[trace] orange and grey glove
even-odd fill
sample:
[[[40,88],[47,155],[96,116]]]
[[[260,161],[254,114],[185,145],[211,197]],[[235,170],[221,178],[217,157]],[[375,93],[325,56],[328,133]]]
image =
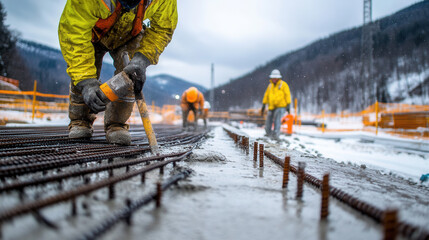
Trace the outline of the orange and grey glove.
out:
[[[81,92],[84,101],[86,105],[90,108],[92,112],[97,113],[105,110],[106,106],[106,105],[109,101],[109,100],[101,90],[100,87],[101,83],[96,79],[92,78],[81,81],[77,84],[76,85],[77,90]]]
[[[149,60],[142,53],[138,52],[134,54],[134,56],[130,62],[123,70],[130,78],[134,83],[134,92],[137,100],[138,99],[142,99],[142,94],[141,92],[143,87],[146,80],[146,68],[151,64]]]
[[[287,114],[290,114],[290,104],[288,104],[285,109],[287,109],[285,110],[289,113]]]
[[[261,110],[261,116],[264,116],[265,106],[265,104],[263,104]]]

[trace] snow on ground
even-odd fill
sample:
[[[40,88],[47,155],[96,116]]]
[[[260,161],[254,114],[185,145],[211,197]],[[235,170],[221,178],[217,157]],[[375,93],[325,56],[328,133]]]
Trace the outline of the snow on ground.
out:
[[[410,144],[416,145],[416,150],[423,144],[429,144],[429,141],[409,140],[399,139],[386,134],[380,133],[382,139],[386,139],[392,144],[379,144],[368,140],[371,136],[375,142],[378,138],[371,133],[357,132],[352,132],[320,133],[314,127],[312,130],[308,128],[304,131],[300,131],[292,137],[282,137],[287,143],[287,148],[301,152],[316,157],[330,158],[340,163],[350,163],[359,165],[378,170],[384,173],[397,175],[413,181],[417,182],[422,174],[429,173],[429,151],[406,150]],[[262,128],[240,129],[253,138],[262,138],[266,132]],[[395,145],[395,141],[401,143],[400,145]],[[401,144],[406,146],[400,149]],[[403,144],[404,140],[408,145]]]
[[[413,181],[417,181],[422,174],[429,173],[429,153],[413,154],[407,153],[388,146],[372,143],[361,142],[360,139],[346,139],[330,140],[314,138],[306,136],[300,136],[299,138],[303,145],[310,149],[319,156],[333,159],[338,162],[348,163],[349,162],[360,165],[365,164],[367,167],[380,170],[385,173],[394,173],[404,177],[413,179]],[[300,145],[295,145],[292,149],[302,149]]]
[[[357,118],[353,118],[343,119],[340,118],[336,119],[325,119],[323,123],[324,123],[326,128],[331,129],[363,129],[364,126],[361,120],[361,117]],[[322,123],[322,121],[320,119],[316,122]]]
[[[251,140],[265,143],[265,149],[283,158],[286,154],[291,156],[292,164],[296,165],[300,161],[307,163],[306,172],[321,179],[325,172],[331,172],[331,185],[355,196],[382,209],[391,207],[400,209],[400,218],[426,229],[429,224],[428,216],[429,212],[429,190],[428,183],[420,184],[418,180],[421,174],[429,172],[429,153],[415,151],[411,152],[400,148],[366,142],[361,142],[355,138],[338,138],[339,132],[336,139],[324,139],[296,134],[289,136],[282,135],[280,141],[275,141],[265,137],[263,128],[251,129],[242,128],[241,130],[250,136]]]

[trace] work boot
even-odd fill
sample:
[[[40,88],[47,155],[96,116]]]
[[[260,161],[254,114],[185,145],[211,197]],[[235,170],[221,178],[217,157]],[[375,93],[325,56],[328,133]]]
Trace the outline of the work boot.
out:
[[[273,140],[280,141],[280,138],[278,134],[273,134],[272,137]]]
[[[125,123],[131,115],[133,108],[134,102],[122,102],[116,101],[118,102],[112,102],[107,104],[104,119],[104,125],[106,134],[106,138],[109,143],[121,145],[131,145],[131,136],[128,130],[129,129],[129,125]]]
[[[70,94],[69,113],[70,123],[68,127],[69,131],[69,137],[74,139],[79,138],[92,138],[93,129],[92,125],[96,117],[94,113],[91,113],[89,108],[84,102],[81,94],[77,92],[77,91],[73,85],[70,89]]]
[[[111,124],[106,131],[106,138],[109,143],[121,145],[130,145],[131,143],[131,136],[128,130],[129,126],[126,124],[121,125],[119,124]]]
[[[68,130],[69,128],[69,138],[75,139],[84,138],[91,138],[93,133],[93,129],[87,122],[83,121],[75,120],[77,121],[72,121],[69,125]]]

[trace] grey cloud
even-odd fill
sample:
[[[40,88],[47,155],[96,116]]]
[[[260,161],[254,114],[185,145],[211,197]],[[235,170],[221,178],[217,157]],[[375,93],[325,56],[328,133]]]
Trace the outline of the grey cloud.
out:
[[[153,73],[165,72],[199,83],[204,79],[204,85],[209,86],[210,65],[213,61],[217,65],[216,74],[218,83],[226,82],[243,74],[257,66],[261,65],[278,56],[301,47],[318,39],[348,28],[359,26],[362,22],[362,0],[326,0],[322,1],[308,0],[293,1],[277,0],[264,1],[256,0],[217,0],[213,1],[177,0],[179,11],[179,23],[172,41],[160,58],[160,64],[151,68]],[[12,28],[21,31],[23,38],[59,48],[57,32],[58,22],[66,0],[2,0],[8,13],[7,22]],[[374,19],[390,14],[416,2],[416,0],[378,0],[373,2],[373,15]],[[181,63],[182,69],[171,62]]]

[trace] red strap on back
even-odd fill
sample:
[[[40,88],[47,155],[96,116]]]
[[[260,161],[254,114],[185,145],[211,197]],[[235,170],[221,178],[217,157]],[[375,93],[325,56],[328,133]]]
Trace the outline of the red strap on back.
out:
[[[116,3],[116,7],[114,11],[108,18],[104,19],[99,19],[96,23],[92,30],[92,42],[96,43],[100,41],[114,25],[120,17],[122,6],[118,0]],[[141,0],[137,8],[137,13],[135,18],[133,22],[133,28],[131,33],[133,37],[139,34],[143,30],[142,24],[147,4],[147,0]]]
[[[147,4],[147,0],[141,0],[139,4],[137,9],[137,13],[135,18],[133,22],[133,28],[131,33],[133,37],[137,35],[143,30],[142,23],[144,17]]]
[[[104,19],[99,19],[96,23],[92,30],[92,42],[99,42],[104,35],[111,29],[118,19],[120,15],[122,8],[122,7],[118,0],[116,3],[116,7],[114,11],[108,18]]]

